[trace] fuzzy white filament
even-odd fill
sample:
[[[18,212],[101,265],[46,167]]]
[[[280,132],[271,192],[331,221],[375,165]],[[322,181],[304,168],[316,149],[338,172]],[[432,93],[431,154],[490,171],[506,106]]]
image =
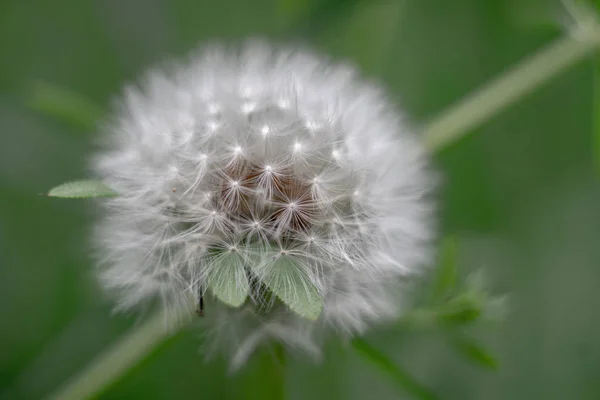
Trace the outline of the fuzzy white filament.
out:
[[[128,88],[94,167],[100,177],[121,196],[109,200],[95,237],[101,256],[101,279],[107,288],[119,290],[121,308],[130,308],[159,296],[167,307],[177,307],[199,290],[217,297],[212,313],[218,318],[213,336],[234,349],[233,364],[241,364],[259,341],[272,337],[315,354],[314,340],[328,327],[349,334],[363,331],[369,323],[396,317],[400,311],[403,278],[417,273],[429,259],[432,203],[429,197],[433,183],[421,145],[406,128],[380,88],[361,79],[353,69],[308,52],[274,48],[264,43],[248,42],[238,50],[214,47],[196,54],[189,61],[166,70],[149,72],[141,86]]]

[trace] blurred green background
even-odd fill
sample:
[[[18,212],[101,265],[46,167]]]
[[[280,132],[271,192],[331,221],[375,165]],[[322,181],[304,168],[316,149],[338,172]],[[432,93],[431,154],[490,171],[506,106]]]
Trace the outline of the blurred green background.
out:
[[[53,391],[138,321],[137,316],[112,315],[112,304],[93,280],[87,239],[94,208],[92,202],[52,199],[39,195],[58,183],[86,176],[94,132],[54,120],[26,105],[29,85],[40,80],[67,88],[106,108],[125,82],[133,81],[146,67],[172,56],[181,56],[206,39],[235,39],[256,35],[300,41],[361,66],[366,75],[385,83],[416,127],[428,121],[458,99],[563,34],[568,15],[557,0],[233,0],[217,2],[206,0],[1,0],[0,15],[0,399],[38,399]],[[594,104],[594,65],[591,59],[575,66],[436,156],[436,166],[444,175],[440,214],[442,233],[454,234],[460,243],[459,266],[461,276],[484,266],[495,292],[510,294],[510,312],[502,324],[479,324],[473,334],[497,356],[501,368],[493,373],[464,362],[438,332],[376,329],[365,338],[444,399],[600,399],[600,188],[593,150],[594,115],[600,111]],[[102,394],[100,399],[261,398],[262,377],[256,359],[239,375],[228,376],[225,360],[205,362],[199,349],[202,332],[190,328],[169,340]],[[288,359],[286,390],[289,399],[386,399],[410,397],[390,380],[339,343],[330,342],[322,366],[301,358]]]

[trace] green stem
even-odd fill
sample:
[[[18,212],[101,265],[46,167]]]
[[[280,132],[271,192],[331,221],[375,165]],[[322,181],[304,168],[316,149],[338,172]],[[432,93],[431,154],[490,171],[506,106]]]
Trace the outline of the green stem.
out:
[[[595,163],[596,171],[600,173],[600,56],[596,55],[594,59],[593,84],[594,85],[593,90],[593,137],[592,141],[593,145],[593,155]]]
[[[581,60],[600,45],[600,34],[597,28],[593,30],[589,28],[557,40],[498,77],[473,92],[433,120],[424,130],[424,140],[428,148],[434,151],[439,151],[491,118],[523,96],[528,94],[545,82]]]
[[[352,346],[356,352],[375,365],[383,372],[390,376],[393,380],[413,396],[420,399],[429,400],[433,400],[438,399],[436,395],[418,382],[409,374],[382,352],[374,348],[362,339],[357,338],[352,341]]]
[[[87,367],[69,381],[65,386],[49,397],[49,399],[64,400],[78,400],[90,398],[99,393],[146,356],[161,343],[173,334],[179,331],[189,320],[186,316],[176,315],[164,312],[160,312],[148,319],[137,329],[127,334],[105,351]]]
[[[600,36],[595,28],[584,32],[578,38],[566,37],[558,40],[493,81],[465,98],[433,121],[426,128],[424,134],[426,144],[432,150],[440,150],[498,113],[522,96],[530,92],[568,67],[579,61],[600,44]],[[89,398],[98,393],[116,380],[132,366],[150,353],[153,348],[170,336],[165,325],[171,322],[173,332],[185,325],[182,320],[175,326],[167,315],[161,313],[145,322],[140,328],[128,334],[109,349],[78,375],[65,387],[49,398],[54,399],[82,399]]]

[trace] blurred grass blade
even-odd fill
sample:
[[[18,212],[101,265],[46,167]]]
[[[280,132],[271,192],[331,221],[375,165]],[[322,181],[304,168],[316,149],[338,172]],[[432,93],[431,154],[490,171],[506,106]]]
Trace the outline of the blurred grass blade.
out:
[[[64,88],[41,81],[37,81],[32,84],[27,95],[26,102],[29,107],[39,112],[78,129],[89,130],[95,129],[97,124],[104,116],[103,110],[88,99],[76,93]]]
[[[416,398],[426,400],[432,400],[437,399],[437,396],[419,383],[407,373],[404,371],[385,355],[371,346],[362,339],[353,339],[352,344],[353,348],[362,356],[380,368],[380,370],[392,378],[395,382],[409,393]]]
[[[52,189],[48,192],[48,196],[52,197],[69,198],[81,198],[104,197],[114,197],[118,195],[117,193],[100,181],[92,180],[81,180],[79,181],[73,181],[62,184]]]
[[[455,287],[457,279],[457,268],[456,264],[457,246],[456,238],[448,236],[443,240],[440,252],[438,269],[432,289],[431,298],[432,302],[438,302],[447,298]]]
[[[463,335],[453,337],[453,343],[454,347],[463,357],[477,365],[496,370],[498,367],[498,363],[494,356],[489,353],[484,347],[473,339]]]

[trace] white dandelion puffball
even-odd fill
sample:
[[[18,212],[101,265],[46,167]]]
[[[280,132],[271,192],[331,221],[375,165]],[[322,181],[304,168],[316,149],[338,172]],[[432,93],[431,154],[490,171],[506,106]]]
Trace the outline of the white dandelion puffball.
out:
[[[100,278],[105,287],[118,291],[121,308],[128,309],[157,297],[172,310],[189,302],[191,296],[206,296],[217,301],[205,312],[218,318],[213,336],[234,349],[234,363],[241,364],[259,343],[270,337],[317,354],[314,338],[324,331],[333,330],[348,335],[362,332],[372,323],[397,317],[401,310],[402,281],[420,272],[429,260],[432,235],[432,180],[423,146],[403,124],[400,115],[378,86],[361,79],[354,69],[307,51],[274,47],[254,40],[234,49],[214,46],[194,54],[187,62],[148,73],[140,86],[128,88],[108,131],[103,149],[93,163],[96,174],[120,195],[108,201],[94,237],[101,257]]]

